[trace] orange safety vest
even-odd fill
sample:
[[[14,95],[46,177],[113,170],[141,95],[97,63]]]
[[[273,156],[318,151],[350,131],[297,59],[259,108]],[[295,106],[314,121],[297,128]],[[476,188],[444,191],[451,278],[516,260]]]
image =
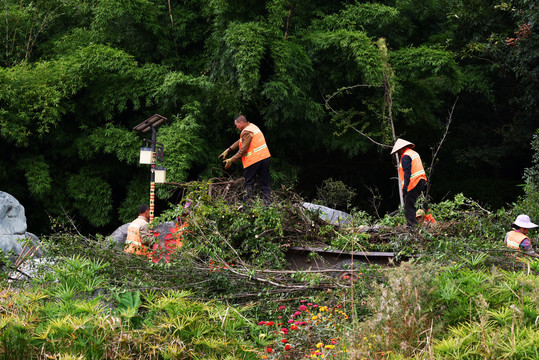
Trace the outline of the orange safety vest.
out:
[[[410,181],[407,190],[409,191],[413,189],[421,179],[427,180],[426,176],[421,159],[418,153],[408,148],[404,152],[401,158],[398,170],[400,181],[401,179],[401,187],[404,187],[404,171],[402,165],[402,157],[406,156],[410,156],[412,161],[411,166],[411,172]]]
[[[268,148],[263,134],[259,128],[255,125],[250,123],[241,131],[248,131],[254,133],[249,146],[244,156],[242,156],[242,163],[244,168],[248,167],[255,163],[265,159],[271,157],[271,155]],[[240,149],[242,144],[241,133],[239,143]]]
[[[127,236],[125,244],[126,246],[124,250],[125,252],[137,255],[141,255],[148,256],[148,248],[142,244],[141,239],[140,231],[142,227],[148,224],[147,220],[142,216],[140,216],[132,222],[129,226],[127,230]]]
[[[424,216],[424,218],[423,222],[433,224],[437,223],[436,222],[436,221],[433,216],[433,215],[429,213]]]
[[[507,247],[521,251],[520,250],[520,245],[526,238],[527,240],[527,236],[517,231],[513,230],[506,234],[505,241]]]

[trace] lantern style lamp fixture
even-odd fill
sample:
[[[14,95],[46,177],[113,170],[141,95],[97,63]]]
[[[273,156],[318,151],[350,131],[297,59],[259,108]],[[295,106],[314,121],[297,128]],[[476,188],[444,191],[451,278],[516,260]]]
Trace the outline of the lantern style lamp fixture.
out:
[[[148,147],[141,147],[140,150],[140,158],[139,163],[142,164],[152,164],[152,148]]]
[[[166,168],[162,167],[156,167],[155,170],[155,183],[161,183],[161,184],[166,182]]]

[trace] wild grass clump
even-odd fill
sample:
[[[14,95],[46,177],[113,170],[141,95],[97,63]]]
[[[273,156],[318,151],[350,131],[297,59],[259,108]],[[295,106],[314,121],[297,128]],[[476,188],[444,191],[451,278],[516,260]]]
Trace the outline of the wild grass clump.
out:
[[[441,323],[438,317],[439,313],[433,308],[433,292],[435,288],[435,276],[436,266],[432,264],[424,264],[404,263],[399,267],[387,270],[387,282],[374,284],[374,290],[364,303],[369,309],[372,315],[368,317],[364,321],[355,323],[353,328],[346,332],[345,336],[350,348],[350,356],[354,359],[384,359],[390,354],[396,352],[408,357],[424,352],[428,347],[432,338],[441,331]]]
[[[539,296],[536,291],[539,284],[538,260],[531,260],[529,273],[525,263],[518,272],[485,266],[484,258],[472,256],[467,259],[442,267],[433,263],[407,263],[387,271],[387,281],[375,284],[373,294],[364,302],[371,312],[364,321],[355,321],[345,336],[351,359],[509,359],[538,358],[539,333],[537,327],[539,316]]]

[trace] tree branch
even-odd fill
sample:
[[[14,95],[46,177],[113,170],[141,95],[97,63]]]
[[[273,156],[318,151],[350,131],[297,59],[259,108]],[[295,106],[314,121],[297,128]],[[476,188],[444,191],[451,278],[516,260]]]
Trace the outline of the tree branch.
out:
[[[458,101],[459,97],[458,96],[453,104],[451,109],[449,112],[445,129],[444,133],[441,139],[438,144],[436,149],[432,156],[428,177],[428,181],[427,188],[425,194],[425,196],[428,200],[428,196],[431,184],[431,180],[436,159],[437,156],[449,132],[450,125],[452,121],[453,117],[454,110]]]

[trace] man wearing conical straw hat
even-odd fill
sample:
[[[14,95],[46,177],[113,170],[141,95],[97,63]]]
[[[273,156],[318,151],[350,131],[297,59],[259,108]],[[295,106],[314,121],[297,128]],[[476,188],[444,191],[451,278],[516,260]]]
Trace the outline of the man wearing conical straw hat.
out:
[[[404,209],[407,225],[411,227],[417,227],[417,222],[416,215],[415,204],[421,192],[426,185],[427,180],[425,171],[420,157],[418,153],[411,149],[415,147],[414,143],[398,138],[392,149],[391,154],[398,153],[400,161],[398,170],[400,183],[403,192],[404,200]]]

